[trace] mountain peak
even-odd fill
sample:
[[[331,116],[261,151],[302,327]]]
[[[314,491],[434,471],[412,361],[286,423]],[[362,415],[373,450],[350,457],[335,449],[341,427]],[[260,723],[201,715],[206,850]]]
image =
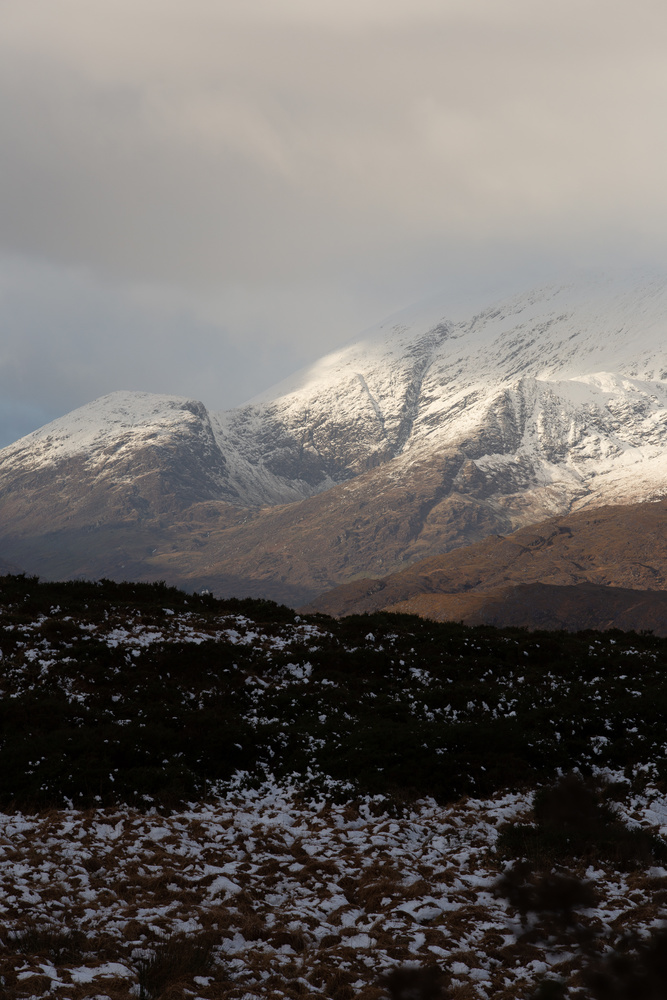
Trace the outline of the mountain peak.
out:
[[[90,525],[146,523],[160,514],[179,518],[170,552],[195,544],[186,560],[192,568],[207,560],[207,580],[215,586],[215,573],[254,580],[252,592],[276,597],[299,590],[299,599],[357,575],[383,575],[407,562],[574,509],[655,499],[665,494],[667,478],[667,278],[635,272],[629,275],[582,275],[522,293],[463,316],[434,301],[387,320],[358,341],[347,344],[245,406],[211,415],[200,402],[181,397],[121,392],[108,395],[44,427],[0,453],[0,504],[9,535],[20,522],[22,533],[83,529]],[[161,561],[159,573],[173,580],[178,554]],[[9,547],[7,557],[26,566],[18,550]],[[161,521],[151,539],[165,536]]]

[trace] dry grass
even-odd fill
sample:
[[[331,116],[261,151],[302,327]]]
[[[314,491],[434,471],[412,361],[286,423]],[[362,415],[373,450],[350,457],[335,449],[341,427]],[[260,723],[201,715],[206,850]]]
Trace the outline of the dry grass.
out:
[[[631,928],[648,930],[663,913],[654,895],[667,890],[661,870],[618,872],[609,862],[598,880],[599,904],[592,910],[564,907],[577,915],[569,926],[556,911],[528,912],[521,899],[493,896],[505,863],[489,848],[503,819],[526,810],[527,798],[518,796],[487,803],[464,802],[447,810],[428,803],[400,819],[374,815],[360,805],[313,810],[286,797],[274,804],[250,797],[162,817],[121,811],[54,812],[29,818],[2,817],[0,825],[0,970],[7,998],[43,997],[82,1000],[92,997],[222,1000],[317,997],[333,1000],[381,1000],[381,976],[408,963],[448,969],[450,1000],[481,1000],[485,996],[529,1000],[539,986],[544,962],[553,976],[583,983],[585,961]],[[527,873],[523,883],[539,888],[541,875]],[[572,870],[580,879],[586,868]]]

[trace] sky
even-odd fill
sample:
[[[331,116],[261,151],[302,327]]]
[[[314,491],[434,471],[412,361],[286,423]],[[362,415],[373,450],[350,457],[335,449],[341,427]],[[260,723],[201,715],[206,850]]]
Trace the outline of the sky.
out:
[[[667,265],[667,4],[658,0],[366,0],[0,0],[0,446],[109,391],[129,389],[193,396],[215,410],[235,406],[395,312],[436,293],[446,302],[475,301],[481,305],[575,266]]]

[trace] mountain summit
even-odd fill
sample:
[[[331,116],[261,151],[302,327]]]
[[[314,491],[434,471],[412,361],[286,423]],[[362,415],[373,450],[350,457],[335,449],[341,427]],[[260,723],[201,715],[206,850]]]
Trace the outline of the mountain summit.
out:
[[[384,575],[413,561],[575,509],[659,498],[667,489],[667,277],[638,274],[577,278],[515,296],[466,318],[448,316],[445,304],[407,311],[240,408],[212,414],[198,401],[142,393],[116,392],[51,423],[0,452],[0,500],[3,557],[43,576],[100,575],[166,579],[172,582],[299,601],[356,576]]]

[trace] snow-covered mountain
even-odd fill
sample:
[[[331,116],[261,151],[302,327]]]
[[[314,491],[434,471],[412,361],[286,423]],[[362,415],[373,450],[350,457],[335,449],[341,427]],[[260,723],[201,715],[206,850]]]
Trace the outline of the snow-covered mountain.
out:
[[[345,557],[329,575],[322,569],[318,581],[339,582],[344,572],[373,574],[388,566],[426,554],[428,544],[440,552],[490,532],[511,528],[577,507],[653,499],[667,493],[667,276],[640,274],[579,277],[518,295],[468,317],[450,315],[445,302],[409,310],[240,408],[211,414],[198,401],[139,393],[116,392],[51,423],[0,452],[0,506],[10,534],[88,526],[179,515],[202,503],[224,505],[223,525],[234,528],[238,565],[257,579],[288,575],[286,566],[260,569],[261,555],[248,567],[248,552],[265,547],[271,512],[257,508],[290,506],[293,516],[280,515],[288,563],[304,543],[308,519],[327,518]],[[349,531],[356,521],[349,504],[373,521],[381,507],[388,536],[393,508],[396,543],[389,552],[378,539],[376,556],[369,540]],[[329,547],[322,524],[315,556],[326,562]],[[467,508],[459,532],[452,520],[455,500]],[[239,516],[249,508],[245,529],[239,528]],[[223,542],[217,560],[231,558]],[[406,508],[406,489],[415,495]]]

